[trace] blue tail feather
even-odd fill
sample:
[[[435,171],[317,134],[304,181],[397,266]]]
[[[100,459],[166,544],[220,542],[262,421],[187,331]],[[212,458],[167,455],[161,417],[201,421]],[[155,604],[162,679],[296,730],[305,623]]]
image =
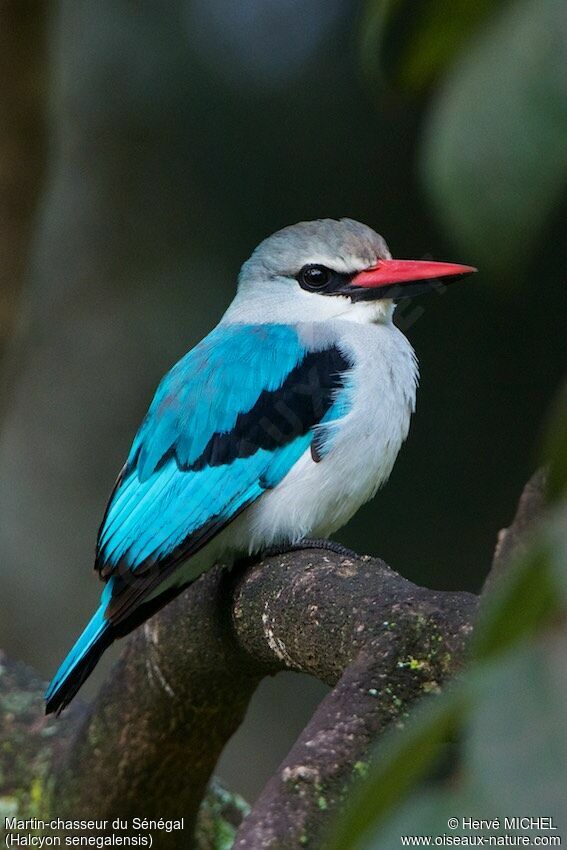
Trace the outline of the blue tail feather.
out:
[[[105,611],[112,593],[112,579],[107,584],[103,593],[100,606],[63,662],[52,680],[45,694],[46,706],[46,713],[59,712],[68,704],[93,669],[102,654],[108,647],[113,640],[111,624],[105,619]]]

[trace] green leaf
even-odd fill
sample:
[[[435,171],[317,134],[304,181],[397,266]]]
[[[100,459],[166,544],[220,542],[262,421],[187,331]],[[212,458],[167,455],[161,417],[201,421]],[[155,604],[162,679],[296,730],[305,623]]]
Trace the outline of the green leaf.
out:
[[[363,10],[360,41],[362,67],[366,74],[373,77],[380,76],[393,86],[412,92],[423,90],[451,62],[474,31],[482,25],[490,12],[494,9],[494,0],[455,0],[450,4],[440,3],[436,0],[421,0],[417,3],[413,0],[368,0]]]
[[[505,8],[474,41],[454,69],[432,107],[426,127],[422,155],[422,172],[426,187],[440,218],[462,246],[464,258],[483,269],[510,278],[523,270],[533,252],[543,228],[562,195],[567,179],[567,5],[564,0],[518,0]]]
[[[496,664],[484,668],[482,677],[477,676],[476,688],[482,690],[482,698],[476,701],[468,725],[469,729],[464,748],[464,760],[471,787],[478,787],[500,815],[526,814],[554,816],[559,824],[567,825],[564,821],[567,797],[567,737],[564,732],[567,715],[567,634],[553,631],[530,646],[524,645],[513,653],[509,653]]]
[[[484,830],[473,831],[461,828],[452,828],[448,826],[450,819],[456,817],[462,825],[462,818],[488,819],[493,813],[491,802],[481,797],[461,782],[456,788],[449,787],[439,788],[435,790],[429,789],[408,798],[401,807],[395,810],[387,821],[361,844],[355,850],[400,850],[402,836],[431,836],[431,846],[436,846],[433,841],[435,837],[444,835],[459,836],[484,833]]]

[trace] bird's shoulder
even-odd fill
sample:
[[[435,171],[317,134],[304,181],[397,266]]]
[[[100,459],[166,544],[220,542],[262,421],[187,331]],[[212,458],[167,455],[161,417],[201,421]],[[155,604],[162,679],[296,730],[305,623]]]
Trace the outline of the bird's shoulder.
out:
[[[157,465],[174,446],[179,463],[187,468],[199,458],[212,434],[229,432],[240,413],[251,409],[261,392],[276,390],[305,354],[305,347],[293,326],[279,324],[263,325],[230,324],[220,325],[178,361],[160,382],[146,416],[133,442],[126,465],[127,470],[136,469],[139,479],[143,481],[156,470]]]

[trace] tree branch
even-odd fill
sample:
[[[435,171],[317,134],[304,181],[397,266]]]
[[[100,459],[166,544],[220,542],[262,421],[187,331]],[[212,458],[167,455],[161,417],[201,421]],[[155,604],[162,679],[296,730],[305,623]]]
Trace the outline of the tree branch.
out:
[[[545,469],[538,469],[526,484],[520,497],[516,512],[510,526],[499,531],[491,569],[485,581],[482,594],[489,593],[494,583],[508,568],[514,557],[519,555],[525,550],[526,542],[529,538],[529,532],[533,525],[540,519],[544,512],[547,481],[547,473]]]
[[[84,727],[89,715],[85,704],[77,699],[62,718],[45,717],[43,695],[45,684],[34,671],[20,663],[11,661],[0,650],[0,841],[4,833],[4,818],[46,818],[72,816],[64,806],[59,809],[59,800],[53,798],[51,785],[63,774],[71,770],[67,757],[73,752],[77,730]],[[248,808],[242,799],[225,789],[214,779],[208,786],[200,806],[194,833],[194,850],[227,850],[242,819]],[[79,763],[72,778],[80,785],[89,779],[89,763]],[[104,791],[100,789],[90,809],[85,807],[86,818],[96,817],[99,811],[98,798]],[[112,789],[114,775],[113,770],[104,777],[104,788]],[[141,796],[137,813],[141,817],[146,816],[146,800]],[[179,846],[189,847],[187,831]],[[49,831],[49,835],[65,835],[64,831],[57,832]]]
[[[231,573],[215,568],[128,639],[123,654],[90,709],[71,709],[52,728],[64,731],[49,770],[49,806],[56,816],[185,818],[186,827],[193,826],[211,774],[222,749],[243,718],[248,702],[262,677],[285,669],[310,673],[333,687],[241,826],[235,844],[238,849],[317,847],[317,841],[343,796],[352,776],[365,771],[366,753],[378,734],[391,722],[402,723],[412,703],[426,693],[434,692],[462,666],[479,599],[470,593],[433,591],[413,585],[378,559],[345,557],[321,550],[305,550],[271,558]],[[160,834],[159,849],[188,847],[188,834]],[[523,496],[523,508],[508,533],[510,542],[538,500]],[[494,571],[501,569],[502,543],[496,553]],[[541,493],[541,483],[530,482],[527,489]]]
[[[239,850],[264,847],[292,848],[307,842],[314,847],[330,813],[339,804],[353,774],[364,770],[368,749],[378,733],[394,720],[402,721],[411,703],[425,693],[438,690],[442,682],[460,667],[478,601],[472,594],[438,592],[417,587],[391,570],[382,560],[367,558],[354,560],[321,552],[301,552],[299,556],[287,555],[247,571],[236,589],[234,612],[236,634],[242,646],[256,659],[262,659],[268,671],[286,668],[310,673],[334,686],[262,794],[239,831],[236,846]]]
[[[123,653],[80,727],[54,787],[54,809],[63,816],[108,818],[140,816],[159,819],[185,817],[186,829],[192,830],[206,788],[221,751],[242,720],[249,701],[260,679],[260,671],[241,653],[231,630],[226,585],[220,568],[211,571],[128,639]],[[172,833],[160,837],[160,847],[188,846],[188,838]]]

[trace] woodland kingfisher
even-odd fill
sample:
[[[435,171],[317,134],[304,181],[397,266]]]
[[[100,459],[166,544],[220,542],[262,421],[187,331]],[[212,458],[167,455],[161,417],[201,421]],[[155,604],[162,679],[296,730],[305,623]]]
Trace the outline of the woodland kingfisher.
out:
[[[143,623],[217,562],[227,563],[274,548],[296,547],[308,538],[328,539],[386,482],[407,432],[415,403],[418,369],[414,350],[392,320],[397,300],[430,291],[441,280],[449,283],[476,270],[470,266],[421,260],[393,260],[384,239],[368,226],[348,218],[308,221],[284,228],[263,241],[241,268],[236,295],[218,325],[164,376],[138,431],[109,500],[98,535],[95,566],[104,585],[99,607],[54,677],[46,693],[46,712],[59,711],[69,703],[110,644]]]

